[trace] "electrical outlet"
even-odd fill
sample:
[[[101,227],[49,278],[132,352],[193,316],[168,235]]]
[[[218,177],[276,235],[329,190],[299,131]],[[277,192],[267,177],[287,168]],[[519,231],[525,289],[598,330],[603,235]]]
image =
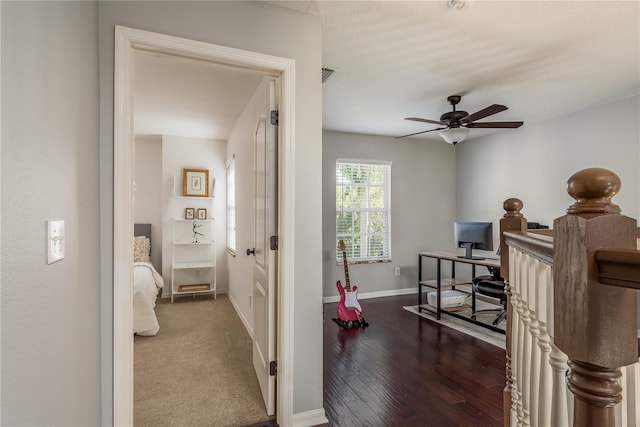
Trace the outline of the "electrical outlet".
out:
[[[401,267],[397,266],[395,268],[395,276],[400,276],[400,268]]]

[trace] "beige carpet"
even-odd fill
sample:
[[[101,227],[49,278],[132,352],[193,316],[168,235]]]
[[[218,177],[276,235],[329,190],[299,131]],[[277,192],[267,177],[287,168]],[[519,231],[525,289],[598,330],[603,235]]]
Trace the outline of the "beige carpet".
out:
[[[167,299],[159,299],[156,309],[161,330],[153,337],[136,336],[134,340],[134,426],[244,426],[269,420],[264,405],[252,363],[252,342],[226,295],[222,294],[215,300],[210,296],[178,298],[173,304]]]
[[[437,320],[434,312],[426,311],[424,307],[428,307],[431,311],[436,309],[424,304],[422,311],[418,312],[418,305],[415,306],[405,306],[404,309],[419,316],[459,331],[468,335],[471,335],[486,342],[501,348],[505,349],[505,335],[455,317],[443,313],[440,320]],[[484,313],[477,316],[477,320],[490,324],[498,313]],[[471,311],[470,307],[457,310],[458,314],[470,317]],[[494,308],[496,306],[477,301],[478,309]],[[504,320],[497,327],[504,328],[506,324]]]

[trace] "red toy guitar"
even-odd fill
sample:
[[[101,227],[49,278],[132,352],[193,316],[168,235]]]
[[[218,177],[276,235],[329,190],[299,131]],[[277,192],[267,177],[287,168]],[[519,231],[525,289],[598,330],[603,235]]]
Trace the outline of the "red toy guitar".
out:
[[[345,278],[346,286],[344,287],[339,279],[336,284],[340,295],[340,302],[337,310],[338,318],[332,319],[346,330],[354,326],[364,327],[368,325],[362,316],[362,309],[357,299],[357,286],[351,287],[349,277],[345,245],[343,240],[340,240],[340,246],[343,256],[343,261],[345,273]]]

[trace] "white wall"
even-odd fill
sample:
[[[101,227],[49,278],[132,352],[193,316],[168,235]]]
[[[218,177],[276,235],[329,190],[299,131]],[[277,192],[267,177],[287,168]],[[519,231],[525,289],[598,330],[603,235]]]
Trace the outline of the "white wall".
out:
[[[318,76],[322,65],[321,54],[322,50],[321,23],[319,18],[258,2],[100,2],[100,78],[101,126],[100,179],[102,272],[101,277],[101,299],[103,314],[103,335],[110,338],[112,332],[111,312],[113,297],[112,288],[113,184],[113,77],[114,25],[120,25],[288,58],[295,59],[295,127],[293,159],[295,174],[294,192],[295,238],[293,251],[294,285],[294,413],[303,413],[322,408],[322,261],[321,200],[322,182],[321,173],[322,141],[321,80]],[[103,424],[110,424],[111,392],[110,377],[111,341],[104,338],[102,350],[105,369],[103,375]]]
[[[421,250],[453,250],[453,222],[455,215],[455,196],[456,180],[454,147],[443,142],[428,142],[412,139],[399,140],[389,137],[323,131],[323,262],[324,270],[323,296],[337,296],[336,280],[344,280],[344,268],[335,262],[335,163],[337,158],[348,158],[392,161],[391,172],[391,207],[392,263],[349,265],[350,282],[359,286],[358,294],[380,291],[395,291],[417,287],[417,253]],[[435,265],[425,264],[424,277],[435,277]],[[401,277],[394,276],[395,266],[400,266]]]
[[[253,311],[249,301],[253,288],[253,271],[254,257],[246,255],[246,249],[254,247],[254,195],[253,164],[254,138],[256,126],[261,115],[268,113],[269,105],[268,79],[265,78],[256,90],[236,122],[228,140],[227,151],[227,163],[235,157],[236,177],[236,240],[237,246],[236,257],[228,253],[226,255],[229,272],[230,296],[250,334],[253,335]]]
[[[510,197],[517,197],[524,202],[523,213],[528,220],[539,222],[552,226],[553,219],[564,215],[566,210],[574,201],[566,192],[566,180],[576,172],[584,168],[599,167],[610,169],[620,176],[622,183],[620,193],[613,198],[613,202],[619,205],[625,215],[638,218],[640,213],[640,145],[639,96],[629,98],[540,123],[526,123],[519,129],[502,131],[494,135],[474,140],[464,141],[456,146],[457,162],[457,217],[462,220],[484,220],[497,221],[504,213],[502,206],[504,200]]]
[[[158,272],[162,272],[162,162],[162,140],[160,136],[135,137],[135,154],[134,177],[135,181],[134,202],[134,223],[150,223],[152,227],[151,233],[152,241],[150,260]]]
[[[209,173],[209,192],[215,199],[213,205],[214,209],[216,250],[216,280],[219,291],[228,289],[224,238],[226,234],[226,218],[225,211],[226,189],[226,171],[225,167],[226,151],[226,141],[172,136],[162,136],[162,221],[163,225],[162,256],[162,274],[165,281],[165,287],[163,291],[163,297],[169,297],[171,292],[172,238],[172,218],[177,217],[174,208],[174,196],[181,196],[183,187],[183,168],[207,169]],[[199,205],[195,207],[204,207]]]
[[[1,30],[2,48],[2,179],[2,278],[1,300],[2,348],[2,425],[40,425],[93,426],[101,424],[101,395],[100,384],[101,360],[99,224],[98,147],[98,7],[96,2],[2,2]],[[65,220],[66,254],[63,260],[48,266],[45,245],[46,222],[49,218]]]

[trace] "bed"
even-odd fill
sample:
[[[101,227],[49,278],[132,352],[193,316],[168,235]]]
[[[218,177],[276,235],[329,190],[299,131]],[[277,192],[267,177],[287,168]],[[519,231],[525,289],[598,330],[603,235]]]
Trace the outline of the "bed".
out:
[[[159,325],[155,311],[156,300],[159,292],[164,286],[164,282],[162,277],[153,266],[150,262],[149,257],[151,250],[151,224],[134,224],[134,255],[133,272],[134,282],[133,305],[133,332],[138,335],[145,336],[152,336],[157,334],[159,330]]]

